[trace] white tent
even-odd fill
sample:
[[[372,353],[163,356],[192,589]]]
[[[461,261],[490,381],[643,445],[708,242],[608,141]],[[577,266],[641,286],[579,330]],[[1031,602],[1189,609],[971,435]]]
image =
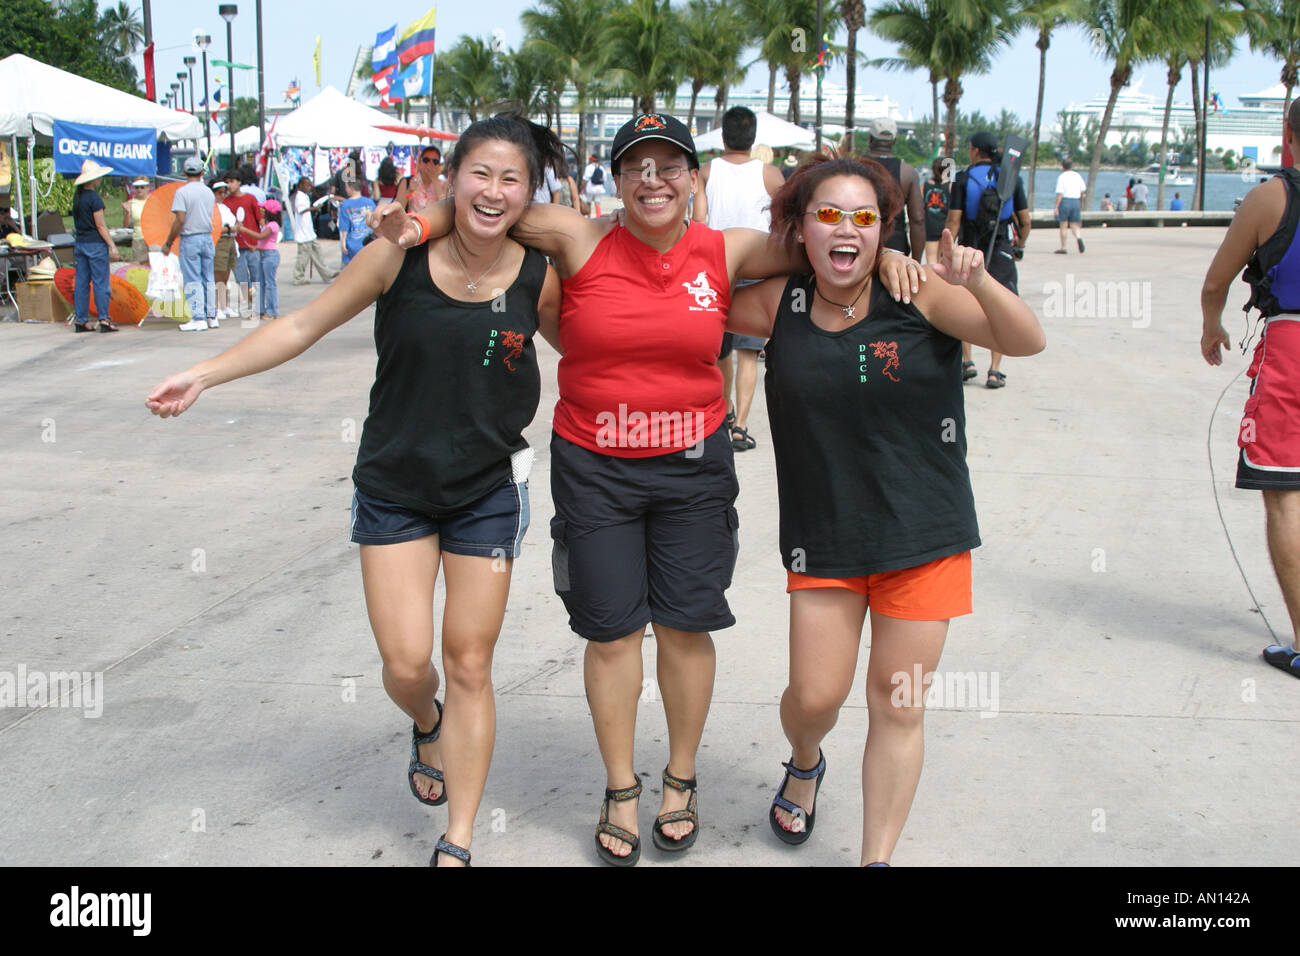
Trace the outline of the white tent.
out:
[[[262,143],[257,126],[250,126],[236,132],[235,137],[235,148],[238,153],[253,152],[259,149]],[[213,144],[219,150],[229,150],[230,139],[228,133],[214,133]],[[201,137],[198,141],[198,151],[201,155],[206,154],[210,147],[207,139]]]
[[[755,112],[758,124],[754,145],[766,145],[772,148],[794,148],[813,149],[815,145],[815,136],[814,132],[786,121],[770,113],[761,110]],[[698,152],[724,149],[721,125],[693,139]]]
[[[416,136],[376,128],[376,124],[397,124],[400,120],[347,97],[331,86],[326,86],[321,92],[296,110],[279,118],[275,126],[274,139],[277,146],[353,147],[418,144],[420,140]]]
[[[114,89],[19,54],[0,59],[0,136],[32,137],[33,132],[46,136],[51,135],[53,120],[111,126],[152,128],[167,135],[173,141],[196,138],[204,133],[199,119],[188,113],[169,109],[134,95]]]

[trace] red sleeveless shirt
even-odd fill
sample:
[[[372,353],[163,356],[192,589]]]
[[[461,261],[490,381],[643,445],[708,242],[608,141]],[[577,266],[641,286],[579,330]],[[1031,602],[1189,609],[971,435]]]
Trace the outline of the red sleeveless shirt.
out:
[[[602,239],[583,268],[562,282],[563,298],[558,337],[564,353],[558,368],[559,397],[552,424],[558,435],[589,450],[617,457],[637,458],[668,454],[694,445],[721,425],[726,411],[717,361],[730,301],[723,232],[692,221],[683,237],[664,255],[632,236],[625,227],[616,226]]]

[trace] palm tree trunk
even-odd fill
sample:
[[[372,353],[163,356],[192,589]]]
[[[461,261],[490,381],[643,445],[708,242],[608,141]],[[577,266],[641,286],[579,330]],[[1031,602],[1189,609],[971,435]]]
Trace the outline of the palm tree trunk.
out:
[[[1045,87],[1045,75],[1046,57],[1050,42],[1050,31],[1045,27],[1040,30],[1038,45],[1040,52],[1040,69],[1036,110],[1032,137],[1028,194],[1027,200],[1030,211],[1034,208],[1034,199],[1038,151]],[[1089,204],[1093,197],[1088,196]]]
[[[1131,69],[1121,70],[1118,65],[1111,75],[1110,83],[1111,89],[1096,140],[1093,145],[1086,191],[1088,198],[1095,195],[1095,185],[1105,141],[1109,128],[1118,94],[1127,83]]]
[[[688,130],[694,128],[697,100],[698,96],[703,86],[703,81],[693,80],[691,86],[692,91],[687,126]]]
[[[1181,77],[1181,71],[1176,71],[1171,67],[1168,72],[1168,87],[1166,103],[1163,117],[1161,141],[1157,160],[1160,166],[1157,203],[1157,209],[1165,209],[1165,158],[1167,154],[1167,144],[1169,123],[1174,92],[1175,88]],[[1157,225],[1164,226],[1164,221],[1160,220]]]
[[[930,81],[932,88],[932,137],[938,149],[939,143],[939,120],[938,115],[939,109],[938,76],[931,75]],[[948,142],[942,152],[947,155],[951,155],[951,144]]]
[[[844,140],[846,147],[841,150],[845,155],[852,155],[854,151],[854,120],[856,77],[856,29],[848,30],[846,74],[846,113],[845,120],[846,136]]]
[[[951,151],[956,135],[956,110],[961,94],[960,82],[950,76],[945,82],[945,88],[943,98],[947,111],[945,129],[945,141]]]
[[[796,68],[787,68],[786,76],[790,91],[789,103],[787,117],[789,121],[798,125],[800,117],[799,106],[800,71]]]
[[[726,104],[729,92],[729,85],[723,84],[717,88],[715,95],[715,112],[713,120],[713,127],[717,127],[721,122],[722,115]]]
[[[774,102],[777,67],[774,62],[769,65],[769,82],[766,109],[767,113],[772,113],[774,109]]]
[[[1201,140],[1201,133],[1203,118],[1203,105],[1200,98],[1198,78],[1198,61],[1189,57],[1194,115],[1195,139],[1198,150],[1198,162],[1199,160],[1199,144]],[[1199,201],[1200,189],[1192,190],[1191,210],[1200,210]],[[1204,176],[1204,171],[1197,166],[1197,176]]]
[[[585,85],[576,85],[577,100],[576,104],[578,112],[577,153],[580,171],[585,165],[587,159],[585,126],[586,106]]]

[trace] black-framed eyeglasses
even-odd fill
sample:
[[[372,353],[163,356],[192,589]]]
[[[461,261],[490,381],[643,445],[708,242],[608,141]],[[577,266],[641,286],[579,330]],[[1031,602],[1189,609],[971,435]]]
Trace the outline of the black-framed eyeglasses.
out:
[[[815,215],[819,222],[830,225],[838,225],[845,215],[849,216],[854,224],[860,227],[869,227],[875,225],[879,219],[879,213],[872,209],[860,209],[852,211],[848,211],[829,206],[821,206],[814,210],[807,211],[803,215]]]
[[[440,159],[435,156],[422,156],[419,161],[423,164],[432,163],[439,163]]]
[[[651,167],[632,167],[621,171],[620,175],[632,182],[638,182],[650,179],[655,179],[665,181],[675,181],[686,171],[687,167],[679,164],[676,164],[657,168]]]

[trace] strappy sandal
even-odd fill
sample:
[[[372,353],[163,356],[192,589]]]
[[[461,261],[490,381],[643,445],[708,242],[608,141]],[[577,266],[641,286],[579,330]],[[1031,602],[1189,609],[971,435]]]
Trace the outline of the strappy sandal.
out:
[[[471,852],[445,840],[445,832],[437,842],[429,863],[429,867],[437,867],[437,861],[439,853],[446,853],[464,862],[467,868],[471,866]]]
[[[1006,384],[1006,375],[1000,371],[994,370],[989,370],[986,382],[986,388],[992,389],[1003,388]]]
[[[691,847],[696,841],[699,830],[699,819],[697,811],[697,780],[693,777],[687,780],[675,777],[665,768],[662,774],[662,780],[665,786],[681,792],[689,792],[690,796],[687,807],[683,810],[669,811],[657,816],[653,828],[652,839],[656,847],[662,851],[671,852],[681,852]],[[672,838],[663,832],[663,827],[678,822],[691,822],[694,828],[687,834],[679,839]]]
[[[413,722],[411,751],[411,757],[407,773],[408,783],[413,794],[421,803],[432,806],[442,806],[447,800],[444,776],[440,770],[427,766],[419,760],[418,746],[439,740],[442,717],[442,706],[435,698],[435,705],[438,711],[438,720],[433,729],[426,734],[420,732],[417,725]],[[423,774],[443,784],[438,797],[433,799],[422,796],[415,784],[414,777],[416,773]]]
[[[73,322],[74,332],[76,333],[95,332],[99,330],[99,321],[92,319],[85,322]]]
[[[737,451],[749,450],[756,447],[756,442],[749,434],[745,428],[733,425],[730,430],[732,441],[733,449]]]
[[[794,766],[792,757],[790,762],[783,763],[786,774],[769,810],[769,820],[772,830],[780,840],[791,845],[801,845],[809,839],[815,823],[816,805],[816,798],[826,771],[826,762],[823,754],[819,748],[819,762],[812,770],[803,770]],[[816,779],[813,810],[810,812],[784,798],[785,790],[791,776],[803,780]],[[804,829],[799,832],[789,831],[782,826],[775,813],[779,807],[804,822]]]
[[[98,323],[98,331],[101,333],[106,333],[119,331],[119,327],[111,319],[100,319]]]
[[[640,842],[639,837],[620,827],[609,822],[608,811],[610,801],[621,802],[639,798],[642,791],[642,785],[639,779],[634,786],[615,790],[606,788],[599,821],[596,830],[596,844],[598,855],[602,861],[614,866],[628,867],[636,865],[640,856]],[[602,844],[599,838],[602,833],[627,843],[632,847],[630,853],[625,856],[618,856]]]
[[[966,381],[976,377],[978,372],[974,361],[964,361],[962,364],[962,380]]]

